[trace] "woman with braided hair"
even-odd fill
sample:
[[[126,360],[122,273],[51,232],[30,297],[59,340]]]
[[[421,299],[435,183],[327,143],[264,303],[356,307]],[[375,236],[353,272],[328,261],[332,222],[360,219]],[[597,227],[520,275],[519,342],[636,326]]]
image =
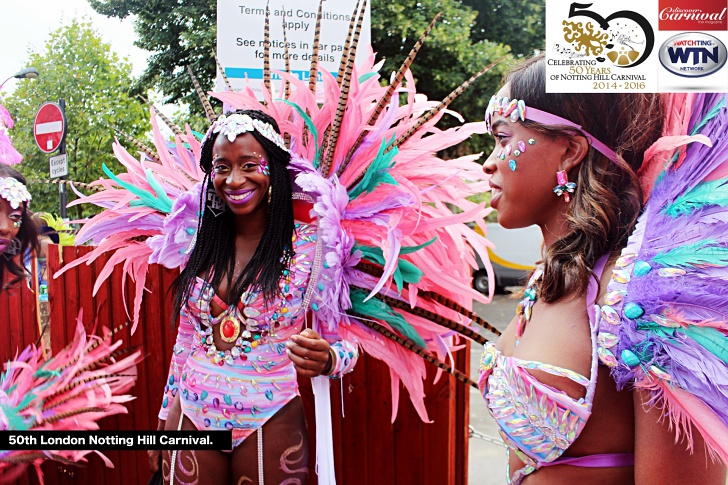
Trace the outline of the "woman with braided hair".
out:
[[[27,275],[22,263],[22,255],[29,250],[38,251],[39,247],[36,225],[28,208],[31,196],[27,189],[25,179],[22,174],[6,165],[0,164],[0,284],[0,288],[5,289],[12,285],[16,284]]]
[[[586,94],[547,94],[545,88],[545,57],[540,55],[515,69],[489,104],[485,119],[497,142],[483,169],[490,176],[491,204],[504,228],[539,225],[544,235],[543,260],[530,279],[514,319],[495,345],[487,344],[482,356],[479,386],[509,448],[508,483],[684,483],[725,484],[728,455],[728,395],[726,390],[727,302],[725,298],[728,234],[725,229],[726,185],[726,112],[724,95]]]
[[[306,483],[308,472],[308,431],[295,376],[338,376],[352,369],[357,357],[356,349],[333,334],[322,337],[308,326],[306,295],[317,237],[315,225],[294,220],[292,191],[288,165],[291,158],[275,121],[261,111],[241,110],[215,120],[201,145],[200,166],[205,175],[198,201],[181,200],[176,203],[198,203],[201,216],[190,256],[176,283],[175,315],[181,318],[159,419],[159,429],[184,430],[230,429],[233,433],[233,451],[182,451],[163,454],[163,476],[172,483],[226,483],[279,483]],[[150,466],[155,471],[159,452],[149,452]]]

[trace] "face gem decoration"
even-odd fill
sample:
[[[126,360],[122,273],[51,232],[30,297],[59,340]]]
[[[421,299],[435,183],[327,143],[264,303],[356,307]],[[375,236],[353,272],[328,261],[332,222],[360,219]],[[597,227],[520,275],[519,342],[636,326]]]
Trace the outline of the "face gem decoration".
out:
[[[509,167],[511,170],[512,171],[516,171],[517,164],[515,159],[511,159],[510,161],[509,159]]]

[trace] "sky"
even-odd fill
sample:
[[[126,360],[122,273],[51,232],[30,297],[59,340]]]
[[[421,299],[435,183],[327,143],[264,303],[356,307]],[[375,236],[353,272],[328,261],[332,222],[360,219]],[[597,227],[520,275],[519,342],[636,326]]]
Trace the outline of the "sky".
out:
[[[132,45],[137,36],[134,32],[132,17],[123,20],[108,18],[97,13],[91,8],[86,0],[36,0],[30,1],[0,0],[0,36],[0,82],[25,67],[30,51],[37,52],[43,49],[49,33],[68,23],[74,18],[88,17],[104,41],[110,44],[112,48],[121,58],[126,57],[132,63],[134,76],[140,75],[146,66],[147,52]],[[12,92],[16,84],[16,80],[10,80],[1,88],[5,94]],[[32,8],[27,7],[32,2]]]

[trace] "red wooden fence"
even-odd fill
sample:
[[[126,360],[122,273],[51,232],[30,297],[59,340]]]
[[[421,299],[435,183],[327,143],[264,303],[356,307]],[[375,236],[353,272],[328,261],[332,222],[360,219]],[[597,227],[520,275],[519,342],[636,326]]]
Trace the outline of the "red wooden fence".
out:
[[[425,385],[427,410],[434,423],[422,423],[404,391],[400,395],[398,418],[391,424],[392,400],[388,367],[375,359],[363,356],[352,373],[339,382],[333,382],[331,394],[337,481],[343,485],[429,484],[438,485],[467,483],[469,391],[452,377],[442,376],[437,384],[433,384],[434,369],[428,371],[430,381]],[[132,337],[129,327],[117,334],[131,348],[142,348],[146,357],[139,369],[139,377],[132,392],[137,398],[128,405],[129,414],[103,419],[100,427],[107,430],[141,430],[156,429],[156,419],[175,335],[169,324],[171,304],[166,295],[177,272],[151,265],[146,285],[150,292],[145,294],[139,327]],[[54,352],[66,345],[73,337],[79,310],[83,308],[83,320],[88,333],[95,326],[115,327],[129,321],[123,297],[120,272],[116,270],[93,298],[93,285],[107,258],[90,265],[71,270],[49,284],[51,316],[51,341]],[[115,465],[115,469],[107,469],[98,457],[90,454],[87,466],[74,467],[48,462],[43,467],[47,484],[100,483],[107,485],[146,483],[149,477],[145,451],[108,451],[107,455]],[[26,288],[0,294],[0,319],[4,335],[0,334],[0,359],[7,360],[19,349],[38,339],[35,298],[31,291]],[[91,248],[49,246],[47,258],[50,275]],[[315,451],[315,425],[312,393],[309,379],[302,379],[300,384],[311,435],[311,449]],[[455,354],[456,366],[469,375],[469,346]],[[132,302],[134,284],[128,282],[125,301]],[[36,484],[34,472],[29,472],[22,484]],[[315,453],[311,452],[310,471],[315,470]],[[317,484],[313,472],[311,484]]]

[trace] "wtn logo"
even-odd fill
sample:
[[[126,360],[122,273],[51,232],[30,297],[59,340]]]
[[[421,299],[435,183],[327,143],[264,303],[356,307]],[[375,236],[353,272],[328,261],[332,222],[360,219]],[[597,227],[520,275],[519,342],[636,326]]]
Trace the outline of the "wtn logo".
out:
[[[692,47],[688,48],[678,47],[668,47],[668,53],[672,64],[687,64],[692,56],[692,65],[703,64],[707,64],[708,62],[719,63],[719,47],[715,46],[710,50],[705,47]]]
[[[659,59],[664,68],[675,75],[686,77],[703,77],[714,73],[722,68],[726,61],[727,54],[725,45],[717,38],[707,34],[696,32],[679,33],[667,39],[660,48]]]

